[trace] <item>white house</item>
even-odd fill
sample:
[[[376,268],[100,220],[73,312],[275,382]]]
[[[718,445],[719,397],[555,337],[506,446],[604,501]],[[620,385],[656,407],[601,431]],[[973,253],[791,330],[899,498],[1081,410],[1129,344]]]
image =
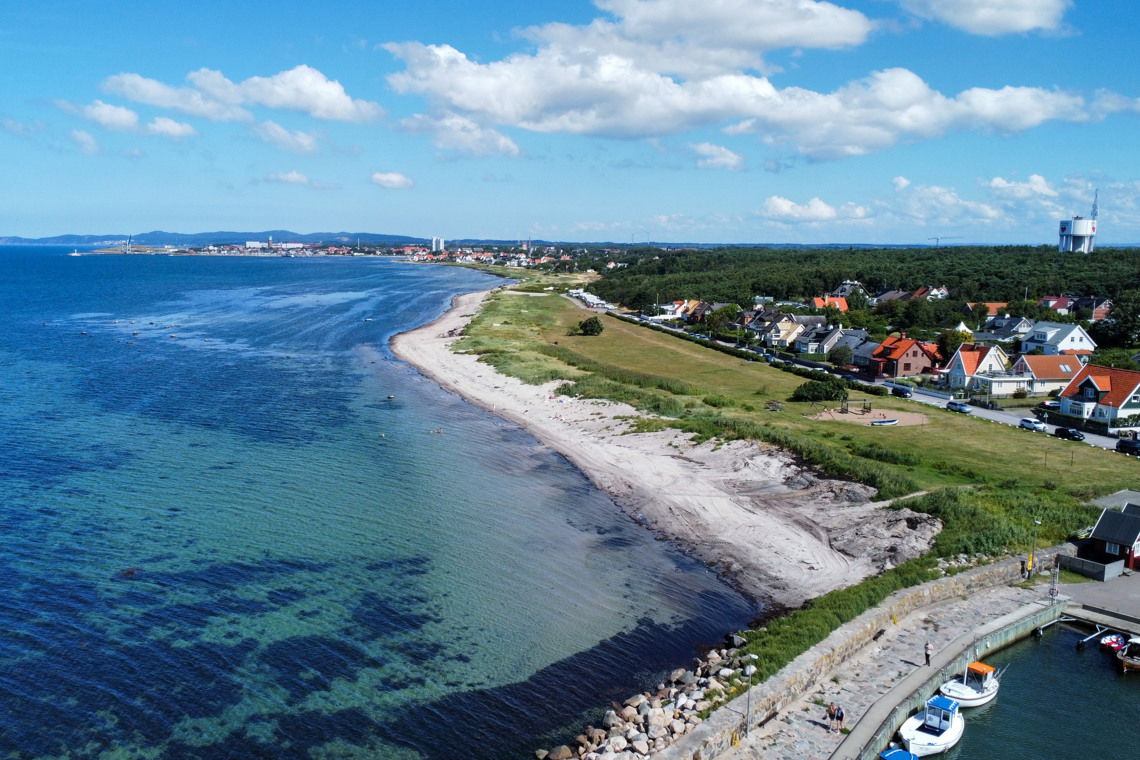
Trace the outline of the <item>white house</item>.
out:
[[[1081,368],[1059,396],[1061,414],[1093,420],[1106,424],[1109,429],[1136,429],[1140,420],[1140,371],[1111,368],[1093,364],[1089,364]],[[1135,418],[1126,422],[1125,418]]]
[[[1066,355],[1023,355],[1013,364],[1012,373],[1029,377],[1027,391],[1033,395],[1046,395],[1054,391],[1062,391],[1081,369],[1083,365],[1077,358]]]
[[[1022,338],[1022,353],[1029,353],[1039,349],[1046,355],[1089,355],[1095,350],[1097,345],[1080,325],[1042,321],[1034,324],[1033,329]]]
[[[969,343],[963,343],[945,367],[945,378],[952,389],[977,389],[976,377],[987,373],[1001,373],[1006,370],[1009,358],[1001,347]]]

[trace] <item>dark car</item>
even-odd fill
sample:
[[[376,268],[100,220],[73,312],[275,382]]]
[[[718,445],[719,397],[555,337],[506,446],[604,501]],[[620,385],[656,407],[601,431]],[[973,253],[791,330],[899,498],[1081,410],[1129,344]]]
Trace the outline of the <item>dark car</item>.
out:
[[[1118,452],[1130,455],[1140,455],[1140,440],[1132,439],[1121,439],[1116,442],[1115,450]]]
[[[910,398],[913,396],[913,392],[910,389],[898,387],[891,387],[891,395],[902,398]]]
[[[1076,441],[1082,441],[1085,439],[1085,435],[1081,431],[1074,428],[1064,427],[1058,427],[1053,431],[1052,435],[1059,438]]]

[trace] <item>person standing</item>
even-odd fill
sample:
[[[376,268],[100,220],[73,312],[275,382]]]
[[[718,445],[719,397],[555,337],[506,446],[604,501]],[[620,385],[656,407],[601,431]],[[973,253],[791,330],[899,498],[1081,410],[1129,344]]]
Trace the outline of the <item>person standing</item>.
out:
[[[837,705],[836,710],[836,732],[839,733],[844,730],[845,714],[841,705]]]
[[[925,645],[924,649],[925,657],[925,664],[930,667],[931,664],[931,659],[933,652],[933,647],[932,643],[928,640]]]

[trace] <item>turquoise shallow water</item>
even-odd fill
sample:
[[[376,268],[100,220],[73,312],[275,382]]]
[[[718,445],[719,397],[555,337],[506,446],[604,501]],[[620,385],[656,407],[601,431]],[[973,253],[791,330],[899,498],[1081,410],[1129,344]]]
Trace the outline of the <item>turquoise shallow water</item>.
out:
[[[0,757],[376,757],[380,758],[517,757],[576,730],[610,700],[643,686],[760,611],[701,567],[622,516],[582,475],[526,434],[440,390],[387,352],[388,337],[442,314],[452,296],[494,283],[482,273],[378,260],[67,256],[65,249],[0,249],[0,494],[0,524],[6,543],[0,570]]]

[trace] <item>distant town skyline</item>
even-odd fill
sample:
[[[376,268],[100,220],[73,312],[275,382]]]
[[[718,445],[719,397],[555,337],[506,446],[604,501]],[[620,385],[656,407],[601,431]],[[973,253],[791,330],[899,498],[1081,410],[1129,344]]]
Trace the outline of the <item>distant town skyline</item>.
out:
[[[1131,4],[1052,0],[717,0],[622,0],[397,4],[280,2],[267,12],[212,0],[177,9],[131,1],[112,6],[50,0],[0,10],[0,53],[9,73],[0,107],[0,152],[8,189],[0,211],[0,236],[35,237],[160,229],[186,233],[210,229],[366,230],[419,237],[620,242],[937,244],[1056,244],[1059,220],[1088,214],[1099,187],[1098,247],[1140,242],[1140,89],[1133,77],[1131,30],[1140,27],[1140,9]]]

